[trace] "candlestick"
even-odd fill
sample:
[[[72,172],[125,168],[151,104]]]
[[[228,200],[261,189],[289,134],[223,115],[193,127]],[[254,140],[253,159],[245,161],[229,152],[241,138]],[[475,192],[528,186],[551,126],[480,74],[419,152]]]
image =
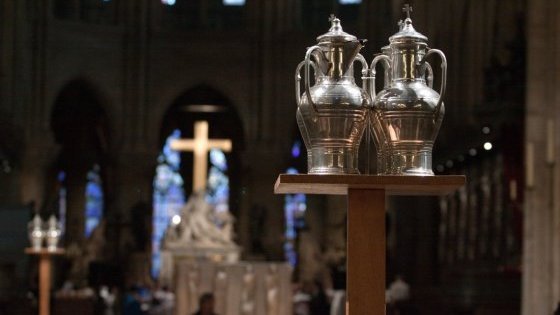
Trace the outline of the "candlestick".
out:
[[[546,158],[546,162],[549,164],[554,164],[555,162],[555,135],[554,137],[555,131],[555,124],[553,119],[548,119],[547,122],[547,145]]]
[[[525,163],[526,173],[526,187],[529,188],[533,188],[534,186],[534,145],[531,141],[526,144],[526,159]]]

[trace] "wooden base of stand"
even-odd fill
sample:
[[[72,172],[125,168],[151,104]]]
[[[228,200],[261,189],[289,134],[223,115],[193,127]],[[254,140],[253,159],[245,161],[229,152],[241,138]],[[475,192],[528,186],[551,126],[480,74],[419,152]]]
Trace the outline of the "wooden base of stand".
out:
[[[31,248],[25,249],[25,253],[29,255],[37,255],[39,259],[39,315],[50,315],[50,292],[51,284],[52,256],[62,255],[66,252],[62,249],[57,249],[53,250],[41,249],[39,250]]]
[[[294,175],[282,174],[278,177],[275,187],[275,194],[289,194],[294,193],[348,195],[348,203],[347,268],[347,315],[385,315],[385,275],[386,265],[385,204],[386,195],[442,195],[449,194],[465,184],[466,180],[464,176],[428,176],[424,177],[410,176],[341,175]]]

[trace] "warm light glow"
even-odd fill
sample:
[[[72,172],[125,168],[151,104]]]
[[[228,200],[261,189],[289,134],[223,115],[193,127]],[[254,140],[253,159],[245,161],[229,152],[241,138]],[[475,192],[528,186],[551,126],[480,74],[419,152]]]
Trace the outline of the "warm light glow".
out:
[[[181,107],[181,110],[188,112],[193,112],[210,113],[223,112],[227,110],[227,108],[223,106],[218,105],[198,104],[192,104],[190,105],[186,105]]]
[[[488,151],[492,149],[493,146],[491,142],[486,142],[486,144],[485,142],[483,146],[484,148],[484,149]]]

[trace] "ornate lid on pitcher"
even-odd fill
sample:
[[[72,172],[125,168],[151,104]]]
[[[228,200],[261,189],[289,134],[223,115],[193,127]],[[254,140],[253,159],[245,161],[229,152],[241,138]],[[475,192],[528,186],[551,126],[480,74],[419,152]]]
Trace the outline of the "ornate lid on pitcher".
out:
[[[403,21],[399,21],[399,31],[389,38],[390,43],[408,42],[425,43],[429,40],[426,36],[418,32],[414,29],[410,15],[412,11],[412,7],[406,3],[402,11],[407,13],[407,18]]]
[[[331,15],[329,19],[331,23],[331,27],[328,32],[324,34],[317,37],[317,41],[320,43],[347,42],[358,41],[357,37],[353,35],[347,33],[343,31],[340,20],[335,15]]]

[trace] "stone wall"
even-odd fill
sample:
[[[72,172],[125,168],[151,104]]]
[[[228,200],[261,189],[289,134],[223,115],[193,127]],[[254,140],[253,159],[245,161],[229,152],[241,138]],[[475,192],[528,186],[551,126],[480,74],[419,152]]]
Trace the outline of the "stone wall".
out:
[[[560,141],[560,120],[560,92],[557,87],[560,82],[560,63],[557,58],[560,47],[560,38],[557,34],[560,30],[560,2],[552,0],[533,0],[528,2],[528,60],[525,145],[526,151],[525,166],[526,170],[524,244],[523,279],[523,315],[540,314],[552,314],[560,300],[560,195],[558,191],[558,182],[560,175],[558,156]]]

